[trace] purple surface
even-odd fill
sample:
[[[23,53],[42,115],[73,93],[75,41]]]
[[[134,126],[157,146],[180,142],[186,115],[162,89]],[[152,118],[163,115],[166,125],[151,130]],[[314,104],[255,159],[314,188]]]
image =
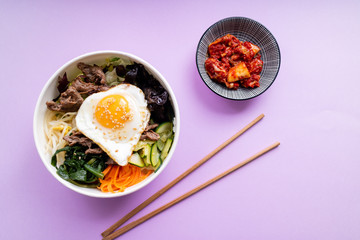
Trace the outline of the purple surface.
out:
[[[279,1],[143,1],[43,1],[0,1],[0,56],[2,89],[0,99],[2,112],[1,137],[1,175],[3,179],[0,207],[0,239],[100,239],[100,233],[132,209],[176,177],[261,113],[266,115],[262,121],[195,172],[141,212],[135,219],[155,209],[234,165],[277,140],[282,144],[275,150],[125,234],[119,239],[328,239],[360,239],[360,156],[359,152],[360,132],[360,110],[358,44],[360,40],[360,1],[298,1],[294,3]],[[107,49],[130,52],[148,61],[165,76],[176,94],[180,106],[182,128],[179,144],[168,167],[155,181],[136,193],[117,199],[97,199],[80,195],[66,188],[52,177],[39,158],[33,141],[32,126],[33,113],[38,95],[49,77],[68,60],[87,52]],[[223,99],[211,92],[200,79],[195,63],[195,53],[198,41],[205,30],[216,21],[231,16],[244,16],[259,21],[271,31],[280,45],[282,60],[279,76],[269,90],[257,98],[248,101],[238,102]]]

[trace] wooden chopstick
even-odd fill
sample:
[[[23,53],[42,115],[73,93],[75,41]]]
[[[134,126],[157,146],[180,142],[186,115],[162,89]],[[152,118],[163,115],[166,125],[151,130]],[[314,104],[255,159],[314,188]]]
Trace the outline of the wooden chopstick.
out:
[[[261,114],[251,122],[243,128],[222,144],[191,167],[167,185],[154,194],[118,221],[106,230],[101,234],[104,237],[108,236],[111,233],[136,214],[156,199],[184,178],[203,164],[221,150],[253,126],[263,118],[265,114]]]
[[[242,162],[213,178],[193,189],[177,198],[166,204],[146,215],[117,230],[103,239],[108,240],[113,239],[119,236],[135,227],[165,210],[176,204],[206,187],[219,180],[234,171],[240,168],[250,162],[280,145],[281,143],[277,142],[273,144],[254,155]]]

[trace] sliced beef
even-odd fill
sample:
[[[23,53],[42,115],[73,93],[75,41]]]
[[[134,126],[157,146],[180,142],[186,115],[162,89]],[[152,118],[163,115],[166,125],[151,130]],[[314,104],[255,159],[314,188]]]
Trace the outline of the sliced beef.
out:
[[[71,146],[78,144],[82,146],[88,147],[88,148],[85,152],[85,154],[102,154],[104,153],[103,150],[90,139],[88,138],[80,132],[78,131],[74,131],[71,136],[67,135],[68,136],[64,136],[64,140],[66,140],[69,144]]]
[[[104,91],[105,91],[111,88],[110,87],[105,85],[96,85],[92,83],[88,82],[84,82],[82,79],[82,76],[79,76],[73,81],[72,86],[81,94],[86,94],[90,95],[97,92]]]
[[[156,141],[160,139],[160,135],[152,130],[159,126],[159,124],[155,123],[153,124],[148,124],[145,129],[142,135],[141,134],[140,140],[149,140]]]
[[[76,144],[79,144],[83,146],[85,146],[89,148],[92,146],[93,142],[92,140],[84,136],[81,132],[77,131],[75,131],[70,135],[64,136],[64,140],[65,140],[70,144],[68,145],[72,146]]]
[[[76,112],[80,107],[83,101],[81,94],[91,95],[91,94],[110,89],[110,87],[106,85],[96,85],[90,82],[84,82],[82,79],[85,77],[81,75],[75,78],[70,87],[68,87],[66,91],[62,92],[60,96],[54,100],[46,103],[49,110],[63,112]],[[59,84],[60,86],[60,81],[64,81],[64,77],[59,79]],[[54,102],[58,100],[59,98],[59,102]]]
[[[93,66],[81,62],[77,64],[77,66],[85,75],[85,80],[88,82],[94,83],[100,85],[106,85],[106,77],[101,67],[95,65]]]
[[[158,127],[160,125],[156,123],[153,124],[148,124],[146,128],[145,127],[145,132],[151,130],[152,130]]]
[[[109,158],[108,158],[106,162],[104,163],[109,165],[112,164],[117,164],[113,159]]]
[[[144,140],[148,139],[149,140],[156,141],[160,139],[160,135],[152,130],[150,130],[143,132],[144,133],[140,136],[140,140]]]
[[[83,99],[78,91],[72,86],[70,86],[65,92],[61,93],[58,103],[53,101],[46,102],[46,104],[49,110],[61,112],[76,112],[80,107],[83,102]]]
[[[85,154],[102,154],[105,152],[99,147],[95,148],[90,148],[85,151]]]

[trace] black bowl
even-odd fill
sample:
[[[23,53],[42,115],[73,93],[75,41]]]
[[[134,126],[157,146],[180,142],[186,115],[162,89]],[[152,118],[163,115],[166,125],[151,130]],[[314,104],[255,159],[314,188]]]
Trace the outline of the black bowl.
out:
[[[207,29],[201,38],[198,45],[196,55],[196,63],[200,75],[205,84],[214,92],[220,96],[228,99],[237,100],[244,100],[253,98],[265,92],[273,83],[279,71],[281,58],[280,55],[280,50],[276,40],[269,30],[261,24],[251,19],[243,17],[231,17],[218,21]],[[220,84],[210,79],[205,69],[204,63],[208,56],[208,45],[217,39],[226,35],[227,34],[231,34],[238,38],[241,41],[248,41],[260,47],[261,58],[264,62],[262,71],[260,75],[260,87],[254,88],[246,88],[240,87],[236,90],[226,88],[225,85]]]

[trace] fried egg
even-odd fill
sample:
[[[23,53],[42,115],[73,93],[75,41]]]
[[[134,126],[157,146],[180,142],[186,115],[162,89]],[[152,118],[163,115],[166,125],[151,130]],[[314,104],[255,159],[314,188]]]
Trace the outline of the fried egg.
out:
[[[89,138],[103,149],[108,155],[111,158],[120,165],[123,166],[128,163],[128,159],[131,155],[135,146],[139,140],[149,121],[150,115],[143,91],[134,85],[128,84],[120,84],[106,91],[93,94],[86,98],[82,104],[76,116],[76,124],[79,131]]]

